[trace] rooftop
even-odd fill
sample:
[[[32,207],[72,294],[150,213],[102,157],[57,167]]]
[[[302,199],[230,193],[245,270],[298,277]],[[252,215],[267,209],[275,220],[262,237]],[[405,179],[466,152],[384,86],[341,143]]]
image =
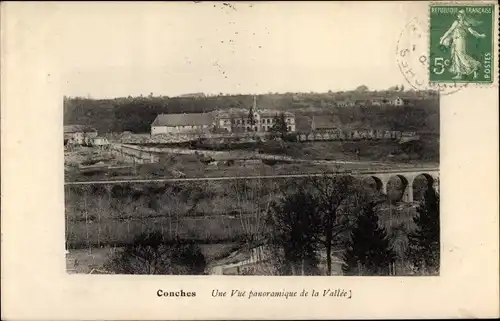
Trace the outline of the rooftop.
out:
[[[225,118],[236,117],[247,117],[249,114],[250,109],[242,108],[229,108],[231,109],[223,110],[219,110],[215,112],[217,116],[222,118],[227,117]],[[255,111],[263,117],[276,117],[280,115],[282,113],[284,113],[286,117],[292,117],[295,115],[292,113],[288,112],[279,110],[265,109],[258,109]]]
[[[194,126],[211,125],[213,122],[213,115],[210,113],[185,113],[181,114],[162,114],[158,115],[152,124],[152,126],[175,126],[196,125]]]

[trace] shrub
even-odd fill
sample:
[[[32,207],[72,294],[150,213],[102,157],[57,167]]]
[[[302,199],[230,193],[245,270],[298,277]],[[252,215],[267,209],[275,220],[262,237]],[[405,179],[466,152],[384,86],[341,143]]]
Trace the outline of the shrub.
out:
[[[141,234],[135,238],[133,243],[126,246],[124,251],[118,253],[105,265],[105,269],[116,274],[173,274],[196,275],[203,274],[206,264],[205,258],[198,245],[191,242],[182,242],[178,240],[170,240],[163,237],[161,233],[154,232]]]

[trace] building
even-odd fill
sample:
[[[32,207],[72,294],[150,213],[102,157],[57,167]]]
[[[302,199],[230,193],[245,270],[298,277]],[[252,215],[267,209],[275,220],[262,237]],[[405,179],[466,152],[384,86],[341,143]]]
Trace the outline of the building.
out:
[[[253,109],[238,108],[234,108],[227,110],[216,112],[216,127],[225,132],[269,132],[274,125],[279,117],[284,117],[288,132],[296,132],[296,127],[295,116],[293,113],[267,109],[257,109],[256,98],[254,97]],[[251,112],[253,113],[251,118]]]
[[[206,98],[206,95],[204,93],[200,92],[201,93],[191,93],[183,94],[176,97],[180,98]]]
[[[406,99],[402,99],[403,101],[403,105],[406,106],[415,106],[418,99],[404,98]]]
[[[214,117],[212,113],[185,113],[183,114],[162,114],[158,115],[151,125],[151,135],[174,133],[174,134],[181,133],[200,133],[209,131],[210,129],[214,127],[215,121]]]
[[[322,131],[335,130],[339,128],[336,124],[335,121],[327,117],[323,116],[313,116],[312,119],[311,126],[311,130],[314,131]]]
[[[405,105],[405,103],[403,99],[399,97],[396,97],[396,98],[392,100],[392,105],[397,106],[401,106]]]
[[[65,125],[63,131],[64,129],[64,145],[70,143],[78,145],[83,145],[87,139],[91,139],[97,137],[98,133],[96,129],[92,127],[84,125]]]
[[[106,147],[110,144],[106,137],[93,137],[95,138],[91,138],[88,143],[89,146],[100,147]]]
[[[337,107],[349,107],[358,106],[362,107],[373,106],[380,106],[384,105],[395,106],[405,106],[414,104],[409,102],[413,101],[408,99],[403,99],[400,97],[392,97],[394,98],[371,99],[359,99],[352,101],[347,100],[343,101],[337,101],[336,103]]]
[[[351,107],[355,106],[355,103],[351,101],[347,100],[343,101],[337,101],[336,103],[337,107]]]
[[[253,108],[233,108],[226,110],[219,110],[209,113],[187,114],[166,114],[158,115],[151,127],[151,135],[167,133],[192,133],[213,130],[224,133],[261,132],[269,132],[279,118],[283,115],[288,132],[296,132],[295,114],[288,112],[283,112],[278,110],[258,109],[256,103],[256,98],[254,97]]]

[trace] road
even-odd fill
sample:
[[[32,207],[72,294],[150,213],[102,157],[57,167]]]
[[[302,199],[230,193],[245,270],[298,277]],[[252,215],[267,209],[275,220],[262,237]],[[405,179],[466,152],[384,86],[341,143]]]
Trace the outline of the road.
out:
[[[296,174],[274,175],[264,175],[260,176],[256,175],[246,176],[234,176],[212,177],[173,178],[142,179],[103,180],[89,181],[65,182],[65,185],[83,185],[106,184],[142,183],[152,183],[175,182],[206,181],[218,181],[242,179],[269,179],[290,178],[313,177],[317,177],[324,176],[325,173],[308,173],[306,174]],[[369,170],[357,171],[353,170],[349,171],[342,171],[334,173],[330,173],[326,174],[330,176],[342,174],[347,174],[356,176],[359,175],[366,175],[384,173],[401,173],[416,172],[439,171],[439,168],[433,167],[426,168],[418,167],[413,168],[402,168],[387,170]]]

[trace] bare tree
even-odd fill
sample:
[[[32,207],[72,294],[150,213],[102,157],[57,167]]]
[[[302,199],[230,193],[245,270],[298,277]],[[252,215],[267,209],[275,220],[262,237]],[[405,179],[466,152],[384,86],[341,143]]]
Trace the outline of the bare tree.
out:
[[[269,245],[274,252],[272,256],[276,259],[277,269],[281,270],[281,274],[303,275],[310,274],[317,274],[319,261],[317,237],[321,231],[321,219],[318,213],[318,207],[317,200],[305,190],[305,186],[299,186],[298,190],[294,194],[289,194],[278,204],[273,204],[271,211],[272,215],[267,218],[272,231],[270,235]]]
[[[183,202],[181,198],[179,189],[174,186],[167,186],[162,194],[159,198],[159,204],[157,212],[166,217],[168,222],[168,237],[173,240],[179,236],[180,219],[183,214],[186,214],[188,205],[187,202]],[[161,231],[162,235],[165,235],[165,229],[163,223],[161,225]]]
[[[356,182],[352,176],[344,175],[329,175],[327,174],[322,176],[309,178],[309,183],[312,187],[312,193],[317,199],[318,207],[318,211],[321,217],[322,223],[322,237],[318,240],[324,247],[326,252],[327,268],[327,275],[331,275],[332,269],[332,247],[338,242],[337,237],[346,232],[348,225],[339,223],[338,217],[343,204],[352,199],[353,195],[356,195],[357,189]]]
[[[266,214],[269,210],[271,202],[271,195],[264,193],[263,184],[264,184],[262,180],[258,179],[256,185],[249,186],[246,180],[237,180],[232,187],[233,189],[232,193],[236,202],[235,210],[238,214],[242,228],[248,244],[249,244],[263,240],[265,226],[264,222]]]

